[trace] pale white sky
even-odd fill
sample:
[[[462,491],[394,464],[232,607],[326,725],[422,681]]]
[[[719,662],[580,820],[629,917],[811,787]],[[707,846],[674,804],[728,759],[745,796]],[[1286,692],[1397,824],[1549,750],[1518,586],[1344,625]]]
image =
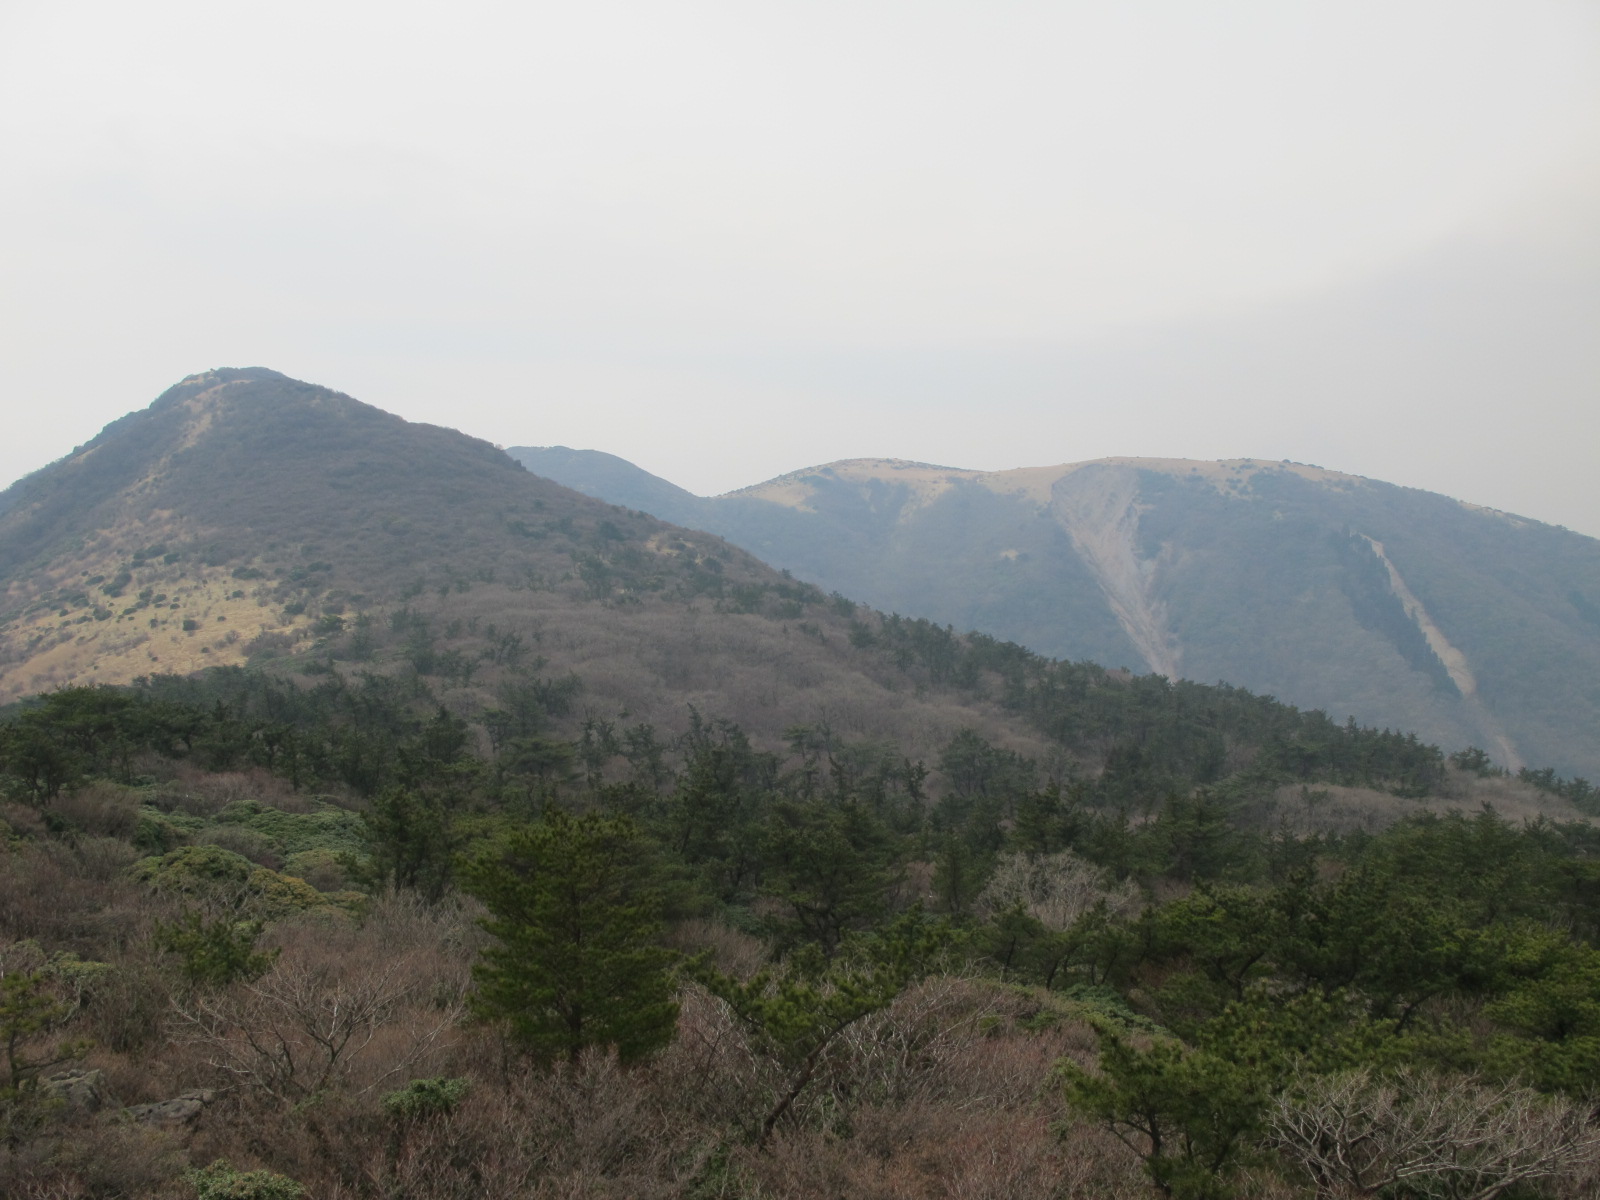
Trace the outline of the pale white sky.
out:
[[[934,0],[440,3],[0,0],[0,484],[47,463],[191,371],[260,364],[504,444],[563,444],[609,450],[700,493],[726,490],[830,459],[878,454],[992,469],[1115,455],[1290,458],[1456,495],[1600,535],[1600,8],[1590,0],[1060,0],[1056,3]]]

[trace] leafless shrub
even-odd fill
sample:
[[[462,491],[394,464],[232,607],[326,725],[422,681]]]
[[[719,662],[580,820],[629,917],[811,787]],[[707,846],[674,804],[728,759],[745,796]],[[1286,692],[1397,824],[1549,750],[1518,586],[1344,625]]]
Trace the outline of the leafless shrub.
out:
[[[903,1103],[914,1096],[963,1104],[978,1102],[968,1081],[952,1078],[951,1064],[966,1059],[965,1050],[977,1043],[992,1052],[1001,1038],[987,1036],[986,1029],[999,1026],[1002,1018],[997,1004],[1006,998],[993,987],[952,976],[936,976],[908,988],[886,1008],[864,1018],[841,1033],[827,1076],[836,1104],[854,1096],[889,1105]],[[1048,1066],[1025,1086],[1028,1099],[1049,1070]],[[1007,1100],[1022,1098],[1008,1093]]]
[[[0,822],[3,822],[8,836],[14,835],[30,841],[37,840],[46,836],[49,830],[40,811],[28,805],[0,802]]]
[[[943,1135],[951,1114],[1030,1111],[1056,1103],[1050,1082],[1056,1061],[1071,1050],[1078,1031],[1068,1024],[1042,1032],[1021,1030],[1017,1021],[1033,1008],[1026,997],[978,980],[938,976],[907,989],[891,1006],[856,1023],[829,1048],[808,1089],[796,1102],[785,1128],[815,1132],[846,1123],[853,1129],[855,1153],[885,1157]],[[786,1079],[781,1070],[749,1046],[745,1031],[720,1002],[692,987],[683,994],[678,1039],[652,1066],[659,1077],[672,1080],[673,1103],[713,1130],[747,1126],[750,1114],[765,1111]],[[798,1144],[816,1147],[802,1136]]]
[[[1480,778],[1470,774],[1464,781],[1460,809],[1465,812],[1476,812],[1487,804],[1505,819],[1515,822],[1531,821],[1543,817],[1559,821],[1593,822],[1594,818],[1577,810],[1567,798],[1539,789],[1528,783],[1514,778],[1494,776]]]
[[[526,1114],[508,1090],[478,1086],[454,1112],[395,1132],[391,1148],[370,1147],[359,1194],[403,1197],[412,1200],[504,1200],[525,1197],[546,1164],[539,1147],[526,1136]]]
[[[131,837],[138,820],[139,798],[137,794],[114,784],[98,781],[76,791],[59,796],[48,807],[71,827],[91,836],[126,839]]]
[[[165,1189],[180,1184],[185,1161],[175,1138],[166,1131],[114,1121],[104,1121],[77,1128],[59,1143],[52,1158],[57,1196],[79,1195],[88,1200],[115,1200],[153,1197],[167,1193]]]
[[[892,740],[913,758],[931,759],[962,728],[975,727],[984,738],[1040,760],[1051,752],[1042,738],[1019,742],[1015,725],[989,703],[931,688],[907,688],[904,673],[887,664],[864,663],[848,647],[848,623],[817,612],[806,617],[825,633],[823,640],[759,617],[725,614],[709,621],[695,607],[659,601],[628,610],[575,604],[548,594],[523,592],[513,600],[524,617],[535,612],[545,627],[544,645],[581,659],[586,702],[599,712],[628,710],[635,720],[649,720],[665,738],[684,732],[689,703],[705,715],[735,717],[758,747],[782,749],[783,731],[795,722],[797,711],[824,712],[835,731],[846,737]],[[687,690],[670,693],[662,686],[665,677]],[[681,648],[665,658],[660,648],[668,644]]]
[[[141,888],[126,878],[118,865],[127,863],[129,851],[104,839],[87,839],[79,848],[62,841],[42,841],[0,852],[0,936],[17,939],[32,938],[55,949],[70,950],[91,958],[144,937],[151,916],[143,906]]]
[[[759,938],[732,928],[719,921],[697,918],[683,922],[670,931],[669,944],[674,948],[688,954],[710,952],[713,964],[718,970],[739,978],[748,978],[768,962],[768,948]]]
[[[685,1115],[714,1127],[732,1127],[747,1119],[750,1113],[760,1110],[776,1080],[771,1064],[752,1050],[746,1030],[723,1003],[698,987],[690,985],[681,994],[677,1037],[652,1064],[652,1071],[675,1096]]]
[[[171,1009],[171,992],[167,978],[147,956],[129,954],[111,964],[111,969],[96,981],[94,1003],[89,1006],[83,1017],[85,1032],[96,1044],[120,1055],[145,1051],[165,1040]]]
[[[1047,855],[1019,852],[1001,858],[977,902],[978,912],[989,916],[1019,903],[1048,929],[1064,930],[1103,900],[1114,914],[1134,911],[1140,904],[1139,892],[1132,882],[1111,883],[1103,870],[1069,850]]]
[[[1062,1196],[1107,1197],[1143,1195],[1144,1184],[1115,1145],[1099,1131],[1084,1129],[1065,1142],[1051,1132],[1062,1115],[1052,1079],[1061,1056],[1091,1052],[1093,1039],[1072,1023],[1031,1031],[1020,1023],[1037,1008],[1028,996],[981,981],[946,977],[927,980],[850,1032],[840,1058],[845,1066],[830,1079],[829,1102],[811,1113],[810,1128],[791,1128],[785,1152],[775,1157],[810,1155],[811,1163],[787,1162],[789,1183],[773,1184],[773,1195],[815,1196],[844,1195],[1002,1197]],[[835,1152],[818,1133],[830,1112],[846,1120],[850,1139]]]
[[[384,953],[419,952],[435,957],[436,994],[456,998],[466,988],[471,964],[488,937],[477,923],[486,911],[479,902],[456,892],[438,904],[430,904],[414,891],[396,890],[378,894],[367,908],[359,936],[351,936],[354,942],[370,941],[378,944]],[[314,926],[280,926],[278,943],[287,946],[296,936],[320,941],[320,934]]]
[[[1275,1106],[1269,1117],[1271,1139],[1313,1179],[1321,1197],[1370,1197],[1397,1186],[1426,1189],[1429,1194],[1459,1200],[1490,1200],[1518,1183],[1531,1180],[1571,1178],[1600,1162],[1600,1129],[1580,1106],[1511,1084],[1437,1076],[1407,1069],[1385,1078],[1365,1069],[1300,1079]]]
[[[378,937],[330,928],[301,927],[288,929],[280,958],[262,978],[221,993],[200,994],[183,1000],[176,1011],[187,1037],[203,1049],[211,1066],[235,1083],[289,1106],[333,1088],[369,1092],[410,1072],[420,1072],[465,1013],[459,971],[452,985],[440,987],[439,980],[450,975],[448,958],[423,948],[386,945]]]
[[[514,1059],[495,1078],[479,1072],[475,1086],[450,1114],[396,1125],[388,1152],[370,1154],[365,1177],[380,1195],[406,1196],[410,1200],[441,1200],[481,1196],[554,1197],[674,1197],[683,1195],[694,1178],[702,1172],[722,1132],[697,1117],[679,1062],[666,1055],[638,1067],[621,1068],[613,1055],[597,1049],[585,1053],[577,1064],[561,1063],[549,1071],[527,1069]],[[489,1037],[475,1038],[478,1053],[491,1051]]]
[[[525,1074],[514,1095],[533,1136],[537,1138],[540,1156],[556,1174],[591,1173],[597,1177],[616,1177],[630,1167],[645,1175],[652,1160],[666,1149],[672,1123],[653,1092],[631,1073],[619,1067],[614,1056],[591,1050],[574,1066],[564,1066],[546,1074]]]
[[[1376,832],[1424,811],[1473,814],[1488,806],[1504,819],[1519,823],[1544,817],[1561,821],[1587,822],[1592,819],[1577,811],[1567,799],[1540,791],[1517,779],[1502,777],[1479,778],[1466,772],[1451,771],[1444,792],[1420,801],[1369,788],[1325,784],[1317,786],[1293,785],[1280,788],[1274,796],[1274,811],[1293,831],[1303,834],[1325,833]]]
[[[109,883],[123,878],[128,868],[141,857],[139,852],[127,842],[116,838],[95,836],[79,839],[73,847],[77,861],[77,872],[82,879],[103,883]]]
[[[176,809],[199,817],[210,818],[235,803],[251,800],[288,812],[309,812],[312,806],[310,798],[294,790],[288,781],[262,768],[233,772],[207,772],[194,764],[180,762],[158,786],[155,795],[156,805],[169,810]]]
[[[918,1103],[905,1113],[875,1108],[859,1113],[847,1137],[813,1129],[790,1129],[774,1139],[768,1153],[740,1152],[737,1162],[756,1187],[754,1194],[773,1200],[830,1200],[841,1195],[860,1200],[1146,1200],[1149,1185],[1127,1161],[1119,1146],[1098,1130],[1078,1130],[1060,1138],[1050,1113],[954,1109]],[[886,1139],[876,1125],[887,1116],[899,1137]],[[903,1136],[909,1122],[915,1137]]]

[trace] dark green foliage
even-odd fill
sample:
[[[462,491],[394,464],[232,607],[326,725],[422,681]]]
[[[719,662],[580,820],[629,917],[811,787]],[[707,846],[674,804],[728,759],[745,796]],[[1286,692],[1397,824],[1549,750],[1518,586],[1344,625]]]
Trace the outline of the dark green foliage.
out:
[[[251,981],[265,973],[277,958],[277,950],[258,951],[255,945],[265,926],[259,921],[241,921],[223,917],[208,921],[199,911],[189,910],[173,923],[156,922],[153,935],[156,948],[178,956],[180,973],[189,984],[204,987],[219,987],[238,981]]]
[[[889,891],[899,879],[896,841],[883,822],[864,806],[853,801],[837,806],[824,801],[784,802],[774,805],[764,831],[762,891],[781,905],[780,940],[784,945],[806,940],[832,956],[847,933],[875,925],[889,910]]]
[[[1228,1180],[1248,1150],[1251,1137],[1259,1128],[1269,1094],[1258,1074],[1228,1059],[1161,1039],[1142,1049],[1114,1034],[1103,1038],[1099,1074],[1087,1072],[1068,1061],[1061,1066],[1067,1100],[1074,1108],[1104,1125],[1142,1158],[1152,1183],[1162,1195],[1179,1200],[1225,1200],[1235,1194]]]
[[[1573,945],[1557,935],[1539,929],[1510,940],[1498,965],[1505,974],[1506,986],[1499,996],[1484,1007],[1485,1015],[1521,1036],[1500,1038],[1489,1052],[1497,1071],[1525,1078],[1541,1088],[1581,1095],[1590,1090],[1600,1075],[1600,955],[1592,945]]]
[[[994,747],[972,730],[964,730],[953,738],[941,753],[938,763],[947,791],[933,813],[936,825],[948,829],[993,828],[1001,819],[1011,816],[1016,797],[1027,794],[1034,785],[1035,765],[1014,753]]]
[[[1248,877],[1258,874],[1258,864],[1251,861],[1251,854],[1256,848],[1253,839],[1240,835],[1239,822],[1226,804],[1210,791],[1202,788],[1189,797],[1169,796],[1155,822],[1147,828],[1146,846],[1157,872],[1182,880],[1195,882],[1218,879],[1230,874]]]
[[[67,747],[39,728],[18,721],[0,729],[0,768],[15,782],[17,790],[36,804],[57,797],[66,785],[79,777],[82,769],[80,759]]]
[[[465,1098],[470,1089],[470,1080],[460,1077],[440,1077],[434,1078],[414,1079],[403,1088],[385,1095],[382,1100],[383,1108],[394,1116],[403,1120],[412,1121],[447,1115]]]
[[[470,861],[461,871],[462,886],[490,909],[483,927],[496,938],[475,969],[475,1010],[484,1018],[503,1024],[513,1042],[537,1061],[576,1060],[588,1046],[614,1047],[622,1062],[633,1062],[668,1044],[674,1033],[677,1009],[669,968],[674,956],[659,945],[660,907],[646,846],[632,821],[592,813],[576,817],[552,808],[541,822],[517,830],[497,849]]]
[[[396,787],[373,798],[367,817],[372,868],[378,879],[397,887],[415,890],[432,903],[442,898],[453,877],[455,855],[463,843],[455,831],[453,809],[443,797]]]
[[[0,1096],[15,1095],[44,1069],[71,1056],[35,1048],[31,1043],[61,1024],[73,1014],[73,1007],[58,994],[47,971],[42,968],[29,970],[13,968],[0,977],[0,1050],[5,1056],[6,1078]]]
[[[0,770],[19,782],[25,795],[36,804],[56,797],[65,786],[89,773],[127,780],[131,756],[138,750],[165,746],[168,731],[161,726],[160,714],[149,711],[123,690],[91,686],[63,689],[36,700],[0,729]]]
[[[1063,747],[1097,762],[1102,769],[1093,794],[1098,803],[1129,807],[1147,805],[1156,797],[1216,781],[1223,769],[1225,741],[1233,740],[1259,746],[1252,769],[1263,780],[1319,779],[1420,795],[1442,782],[1444,762],[1439,750],[1408,735],[1333,722],[1325,713],[1302,711],[1237,688],[1169,681],[1159,676],[1137,676],[1121,681],[1094,663],[1051,662],[1016,645],[974,634],[959,638],[929,623],[892,616],[882,620],[875,639],[901,666],[961,684],[991,674],[999,679],[1000,701]],[[981,794],[996,774],[1016,776],[1018,769],[964,737],[953,749],[951,763],[964,795]]]
[[[661,803],[653,828],[656,837],[680,861],[693,869],[706,892],[727,904],[736,901],[747,891],[758,872],[760,845],[759,823],[763,804],[762,776],[767,774],[743,740],[701,747],[693,753],[673,792]]]

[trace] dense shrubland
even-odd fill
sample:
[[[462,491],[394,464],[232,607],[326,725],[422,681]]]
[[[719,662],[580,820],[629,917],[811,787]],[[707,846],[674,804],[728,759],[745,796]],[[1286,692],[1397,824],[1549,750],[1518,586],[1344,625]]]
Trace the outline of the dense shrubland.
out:
[[[1245,693],[1122,676],[930,626],[861,614],[853,639],[936,688],[979,690],[1030,721],[1058,752],[1042,763],[966,730],[925,760],[881,739],[845,738],[820,720],[759,746],[734,723],[694,713],[677,736],[586,707],[583,682],[527,664],[479,708],[446,706],[427,672],[328,669],[294,681],[241,671],[59,692],[9,711],[0,727],[0,1193],[22,1197],[646,1197],[1574,1196],[1592,1193],[1598,1143],[1591,1096],[1600,1072],[1600,832],[1583,819],[1512,822],[1490,811],[1447,811],[1478,787],[1592,807],[1590,785],[1536,772],[1511,780],[1473,751],[1447,757],[1413,738],[1337,724]],[[1387,798],[1383,827],[1318,822],[1318,797],[1340,789]]]

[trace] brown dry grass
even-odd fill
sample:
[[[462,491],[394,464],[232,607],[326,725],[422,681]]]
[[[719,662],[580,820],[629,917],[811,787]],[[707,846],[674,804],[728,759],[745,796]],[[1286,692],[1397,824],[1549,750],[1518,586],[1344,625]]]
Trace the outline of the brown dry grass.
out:
[[[558,676],[573,670],[582,681],[579,709],[629,724],[650,721],[665,738],[687,731],[691,705],[704,716],[733,719],[763,749],[781,749],[784,731],[792,725],[825,723],[843,739],[892,742],[902,753],[931,763],[955,734],[969,727],[996,745],[1042,762],[1052,758],[1052,746],[994,703],[919,682],[915,676],[849,646],[849,620],[824,605],[808,608],[802,621],[815,633],[802,632],[800,623],[764,615],[719,611],[711,598],[652,597],[640,605],[614,606],[584,601],[562,590],[520,591],[501,584],[483,584],[467,592],[412,601],[437,630],[462,621],[460,636],[438,640],[438,650],[476,654],[483,644],[471,629],[538,631],[529,651],[547,659],[543,674]],[[446,689],[445,698],[457,712],[494,704],[495,687],[510,675],[503,668],[482,665],[467,686]]]
[[[1580,812],[1565,799],[1509,777],[1480,777],[1451,769],[1444,794],[1419,800],[1402,797],[1373,789],[1325,784],[1307,787],[1298,785],[1280,788],[1274,796],[1273,817],[1282,819],[1291,831],[1303,835],[1321,833],[1378,832],[1406,818],[1426,812],[1474,814],[1486,806],[1514,824],[1543,818],[1563,822],[1592,823],[1592,819]]]

